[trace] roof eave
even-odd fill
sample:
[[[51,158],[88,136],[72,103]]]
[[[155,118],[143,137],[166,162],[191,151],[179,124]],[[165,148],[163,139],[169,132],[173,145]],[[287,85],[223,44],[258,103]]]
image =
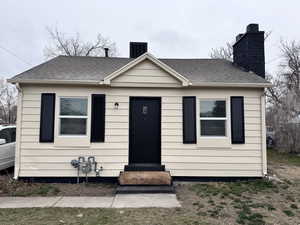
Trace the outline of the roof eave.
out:
[[[95,81],[89,80],[91,81],[85,80],[86,81],[80,80],[54,80],[28,79],[8,79],[7,82],[17,84],[15,83],[24,84],[71,84],[92,85],[107,85],[105,82],[101,81]],[[270,83],[233,83],[213,82],[194,82],[192,83],[187,83],[182,86],[199,87],[238,87],[259,88],[264,88],[271,87],[274,85]]]
[[[241,87],[258,88],[264,88],[271,87],[274,85],[270,83],[232,83],[214,82],[193,82],[193,87]]]
[[[85,80],[60,80],[50,79],[52,80],[46,79],[7,79],[7,82],[15,84],[15,83],[26,84],[76,84],[93,85],[99,85],[99,81]]]

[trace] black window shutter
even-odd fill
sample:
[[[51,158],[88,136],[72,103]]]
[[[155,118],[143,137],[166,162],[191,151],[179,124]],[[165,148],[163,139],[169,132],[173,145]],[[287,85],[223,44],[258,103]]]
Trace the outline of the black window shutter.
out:
[[[91,142],[104,142],[105,132],[105,95],[101,94],[92,94],[92,101],[91,124]]]
[[[196,132],[196,97],[192,96],[186,96],[184,97],[183,98],[183,143],[188,144],[193,144],[197,143]]]
[[[42,93],[41,96],[41,103],[40,122],[40,142],[54,142],[54,128],[55,108],[55,94],[53,93]]]
[[[231,99],[231,134],[232,144],[244,144],[245,142],[245,137],[244,118],[244,97],[240,96],[232,96]]]

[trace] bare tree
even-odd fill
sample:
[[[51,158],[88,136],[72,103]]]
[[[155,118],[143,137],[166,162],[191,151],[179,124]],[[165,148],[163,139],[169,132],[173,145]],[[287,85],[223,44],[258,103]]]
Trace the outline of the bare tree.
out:
[[[280,64],[281,69],[277,75],[273,76],[268,75],[267,78],[274,85],[272,88],[268,88],[267,96],[276,107],[280,106],[283,107],[286,103],[286,96],[293,96],[293,100],[296,100],[294,108],[289,107],[292,112],[296,115],[300,114],[300,70],[300,43],[297,43],[294,41],[289,42],[283,41],[280,42],[280,47],[282,54],[282,61]]]
[[[17,107],[17,96],[18,92],[15,86],[6,82],[3,78],[0,81],[0,121],[1,123],[10,124],[14,124],[16,121]]]
[[[288,88],[288,90],[293,90],[299,97],[300,95],[300,43],[296,43],[296,41],[287,42],[282,40],[281,41],[281,49],[283,57],[283,62],[281,65],[282,69],[283,67],[283,71],[282,75],[285,83],[286,88]]]
[[[284,83],[280,75],[279,74],[273,75],[266,73],[266,80],[267,80],[274,85],[272,87],[268,87],[265,93],[267,98],[267,102],[271,105],[279,105],[282,103],[283,97],[286,93],[284,86]]]
[[[48,46],[46,46],[44,50],[44,54],[46,58],[50,58],[55,57],[59,55],[74,56],[104,56],[104,48],[109,48],[109,56],[115,56],[117,53],[116,44],[109,39],[104,37],[100,34],[98,34],[94,42],[83,41],[79,33],[77,33],[73,36],[68,36],[64,33],[59,31],[57,28],[53,29],[47,27],[47,31],[49,35],[51,41]]]
[[[216,59],[223,59],[228,60],[232,62],[233,60],[233,45],[234,43],[227,42],[224,47],[214,48],[211,50],[210,57]],[[271,34],[273,32],[269,31],[267,32],[265,32],[264,40],[266,41]]]
[[[268,88],[267,95],[271,103],[269,107],[271,122],[271,124],[274,128],[276,132],[276,139],[277,145],[282,151],[293,152],[293,153],[300,152],[300,43],[293,41],[289,42],[281,41],[280,46],[282,54],[282,61],[280,65],[281,69],[277,76],[272,77],[271,81],[273,82],[274,87]]]
[[[227,42],[225,46],[225,47],[214,48],[211,50],[210,57],[216,59],[225,59],[231,61],[233,61],[233,45],[231,43]]]

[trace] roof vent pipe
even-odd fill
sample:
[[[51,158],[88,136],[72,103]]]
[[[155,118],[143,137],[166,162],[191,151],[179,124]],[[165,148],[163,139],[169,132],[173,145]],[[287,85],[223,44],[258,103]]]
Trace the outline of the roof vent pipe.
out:
[[[109,52],[109,48],[104,48],[105,52],[105,57],[109,57],[108,52]]]

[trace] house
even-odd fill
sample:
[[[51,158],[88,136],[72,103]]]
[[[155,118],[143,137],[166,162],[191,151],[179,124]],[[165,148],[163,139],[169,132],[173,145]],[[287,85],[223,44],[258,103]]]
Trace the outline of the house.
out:
[[[258,24],[249,24],[244,34],[239,34],[233,47],[234,53],[234,62],[218,59],[177,59],[157,58],[147,51],[147,43],[130,42],[130,58],[104,57],[59,56],[11,78],[9,82],[17,84],[19,91],[18,106],[15,178],[68,178],[85,175],[75,169],[76,161],[71,165],[70,161],[81,156],[93,156],[101,168],[100,177],[118,177],[122,170],[168,170],[173,177],[263,177],[267,172],[266,153],[265,102],[264,88],[272,85],[265,80],[264,31],[259,31]],[[88,177],[94,177],[97,173],[89,172]]]

